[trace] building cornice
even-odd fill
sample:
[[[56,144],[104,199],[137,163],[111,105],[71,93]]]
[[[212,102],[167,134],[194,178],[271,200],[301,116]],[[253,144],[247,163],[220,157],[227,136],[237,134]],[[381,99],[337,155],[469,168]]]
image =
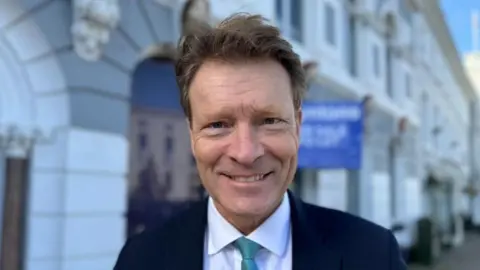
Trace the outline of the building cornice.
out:
[[[437,1],[422,1],[422,12],[425,16],[425,20],[439,44],[441,50],[445,56],[455,79],[462,90],[463,94],[470,99],[476,99],[477,97],[474,89],[470,81],[467,76],[464,68],[459,56],[442,11]]]

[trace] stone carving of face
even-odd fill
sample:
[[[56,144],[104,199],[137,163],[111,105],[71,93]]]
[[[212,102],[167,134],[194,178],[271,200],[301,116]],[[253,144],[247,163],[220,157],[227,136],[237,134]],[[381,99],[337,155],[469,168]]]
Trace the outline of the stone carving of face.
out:
[[[100,58],[103,46],[108,42],[110,33],[117,24],[120,16],[120,12],[117,0],[105,0],[101,1],[91,0],[75,0],[74,5],[74,12],[75,18],[72,29],[74,48],[78,55],[87,60],[96,60]]]

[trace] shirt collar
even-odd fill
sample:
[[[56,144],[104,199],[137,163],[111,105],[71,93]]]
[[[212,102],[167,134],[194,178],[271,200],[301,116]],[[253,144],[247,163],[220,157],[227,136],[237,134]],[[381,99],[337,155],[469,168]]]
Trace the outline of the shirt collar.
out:
[[[273,214],[261,225],[254,231],[250,235],[246,236],[250,240],[254,241],[278,256],[282,256],[286,252],[290,234],[290,205],[288,195],[285,194],[281,204]],[[210,196],[208,203],[208,254],[211,255],[218,253],[224,248],[237,239],[243,236],[242,234],[227,221],[223,217],[216,208],[211,197]]]

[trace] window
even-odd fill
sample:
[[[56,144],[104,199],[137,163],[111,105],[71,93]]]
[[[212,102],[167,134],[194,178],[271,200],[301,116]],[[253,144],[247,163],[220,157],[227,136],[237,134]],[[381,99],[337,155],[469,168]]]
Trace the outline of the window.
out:
[[[430,127],[428,111],[429,103],[429,98],[427,93],[425,91],[422,95],[422,104],[421,108],[422,126],[423,140],[426,141],[427,141],[431,138],[429,138]]]
[[[148,138],[146,133],[147,125],[145,121],[140,120],[138,125],[138,129],[139,129],[137,138],[138,142],[138,145],[139,149],[144,150],[149,147],[148,142]]]
[[[275,4],[276,18],[279,22],[280,21],[283,19],[283,0],[276,0]]]
[[[335,25],[335,11],[333,7],[330,3],[325,3],[324,9],[325,17],[325,27],[324,31],[325,35],[325,39],[327,43],[333,46],[337,45],[336,44]]]
[[[399,12],[400,16],[404,19],[404,21],[411,25],[412,21],[412,8],[411,8],[409,3],[407,3],[407,0],[400,0],[399,7]]]
[[[302,21],[303,17],[302,14],[303,4],[303,0],[291,0],[290,2],[291,6],[290,11],[290,15],[291,35],[293,39],[300,41],[302,40],[302,25],[303,27]]]
[[[174,136],[173,127],[171,124],[167,124],[165,128],[166,134],[166,135],[164,138],[164,160],[168,160],[169,162],[172,158],[173,160],[174,148]]]
[[[441,117],[440,117],[438,108],[439,107],[435,106],[433,108],[433,122],[432,120],[433,126],[433,130],[431,130],[431,133],[433,138],[435,149],[438,150],[439,146],[439,134],[440,132],[439,125]]]
[[[392,69],[393,59],[391,46],[387,45],[385,49],[385,66],[386,74],[385,79],[386,91],[389,97],[392,98],[394,97],[393,88],[394,86],[392,77]]]
[[[348,12],[346,12],[347,16],[347,20],[346,24],[347,28],[346,34],[347,32],[346,38],[347,40],[346,45],[347,65],[350,75],[354,77],[358,76],[357,71],[357,28],[356,24],[355,15]]]
[[[411,78],[409,74],[407,72],[405,75],[405,93],[408,98],[412,98],[411,82]]]
[[[284,35],[298,41],[302,41],[303,37],[303,0],[275,0],[275,10],[277,22]]]
[[[377,45],[373,45],[372,49],[373,63],[373,73],[377,79],[380,75],[380,60],[379,49]]]
[[[387,0],[376,0],[375,7],[377,13],[380,13],[381,8],[383,7],[386,1]]]

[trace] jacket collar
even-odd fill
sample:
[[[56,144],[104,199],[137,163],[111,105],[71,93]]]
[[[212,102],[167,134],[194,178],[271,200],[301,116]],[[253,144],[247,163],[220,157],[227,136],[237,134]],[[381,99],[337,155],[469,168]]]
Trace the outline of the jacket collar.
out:
[[[288,193],[291,210],[292,256],[292,265],[293,270],[310,270],[314,266],[322,266],[322,269],[329,270],[337,270],[341,269],[341,256],[330,247],[327,236],[330,228],[328,219],[322,219],[322,216],[310,216],[308,207],[313,207],[308,205],[297,198],[289,191]],[[172,257],[184,259],[174,262],[173,269],[203,270],[205,243],[205,234],[207,223],[207,212],[208,200],[206,199],[200,203],[192,207],[188,214],[180,235],[175,236],[177,248],[169,251],[177,254],[172,254]]]
[[[339,253],[334,251],[329,245],[328,238],[328,234],[331,229],[329,220],[316,213],[308,213],[309,207],[314,207],[306,204],[296,197],[289,191],[291,211],[292,233],[292,265],[293,270],[308,270],[315,266],[321,266],[322,269],[329,270],[337,270],[341,269],[341,257]],[[317,214],[317,217],[311,215]]]

